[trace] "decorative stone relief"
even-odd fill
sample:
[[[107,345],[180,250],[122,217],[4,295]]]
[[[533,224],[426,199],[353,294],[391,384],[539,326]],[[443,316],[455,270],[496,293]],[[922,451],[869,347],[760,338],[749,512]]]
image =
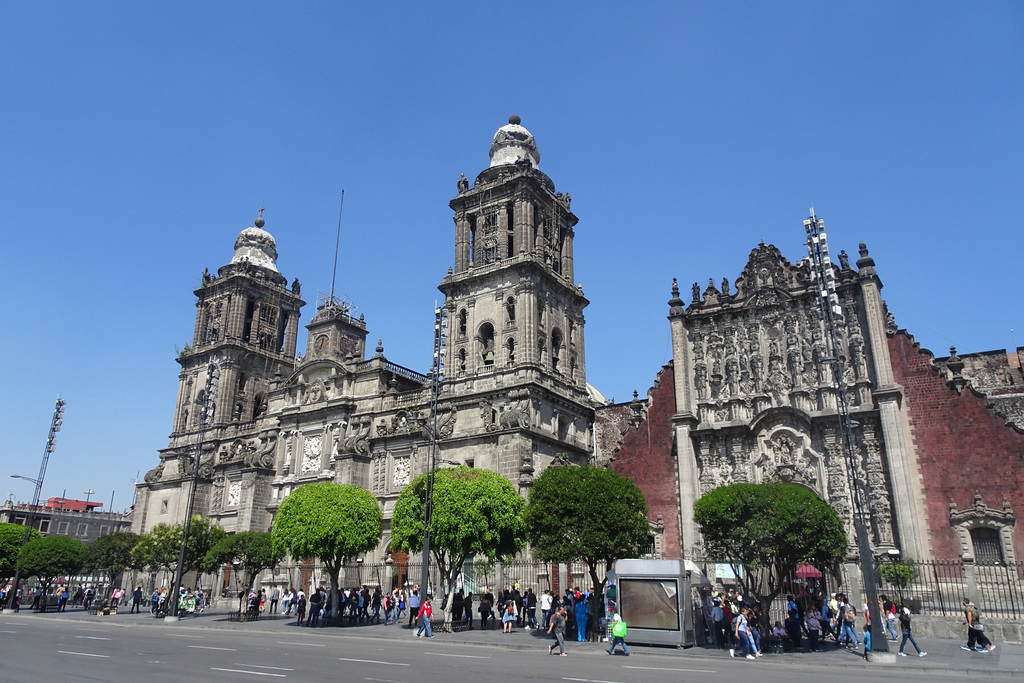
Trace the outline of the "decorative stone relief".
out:
[[[961,545],[962,555],[974,557],[975,553],[971,536],[971,530],[980,528],[997,530],[999,536],[1004,564],[1011,567],[1016,563],[1013,541],[1015,518],[1010,502],[1004,498],[1001,509],[989,508],[983,501],[981,494],[976,489],[973,500],[973,506],[964,510],[958,510],[955,502],[951,499],[949,503],[950,515],[950,522],[956,532]]]
[[[393,488],[399,489],[409,484],[411,471],[410,468],[410,457],[403,457],[401,458],[395,458],[393,462]]]
[[[164,468],[164,462],[162,459],[159,464],[144,475],[144,481],[149,484],[157,483],[162,477]]]
[[[306,474],[318,472],[321,466],[322,444],[322,440],[318,434],[305,436],[303,443],[303,459],[300,472]]]
[[[240,501],[242,485],[240,481],[233,481],[228,485],[227,503],[227,507],[236,507],[239,505]]]
[[[218,512],[222,510],[223,498],[223,494],[225,486],[225,480],[223,476],[217,476],[213,481],[212,498],[211,507],[213,511]]]
[[[319,403],[325,401],[327,397],[327,392],[323,381],[318,379],[307,388],[304,403],[305,405],[309,405]]]
[[[803,485],[822,495],[821,480],[821,458],[809,448],[809,439],[804,435],[788,429],[780,429],[759,437],[760,453],[754,464],[759,471],[762,481],[774,480]]]

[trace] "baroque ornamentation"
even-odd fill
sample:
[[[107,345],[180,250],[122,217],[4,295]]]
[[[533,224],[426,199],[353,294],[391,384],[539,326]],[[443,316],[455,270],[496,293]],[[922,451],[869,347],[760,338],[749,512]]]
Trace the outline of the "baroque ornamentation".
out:
[[[403,457],[401,458],[395,458],[393,462],[393,487],[397,489],[409,485],[411,470],[409,457]]]
[[[304,439],[303,446],[303,459],[300,472],[306,474],[318,472],[321,466],[322,442],[319,435],[309,435]]]

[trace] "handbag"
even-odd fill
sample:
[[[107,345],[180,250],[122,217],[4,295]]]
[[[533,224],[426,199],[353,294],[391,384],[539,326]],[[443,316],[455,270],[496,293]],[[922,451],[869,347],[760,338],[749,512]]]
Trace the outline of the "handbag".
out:
[[[979,623],[975,623],[972,627],[976,631],[980,633],[984,633],[985,629],[984,624]]]
[[[627,633],[627,627],[626,622],[620,620],[615,622],[612,629],[612,633],[613,637],[617,637],[622,638],[626,637]]]

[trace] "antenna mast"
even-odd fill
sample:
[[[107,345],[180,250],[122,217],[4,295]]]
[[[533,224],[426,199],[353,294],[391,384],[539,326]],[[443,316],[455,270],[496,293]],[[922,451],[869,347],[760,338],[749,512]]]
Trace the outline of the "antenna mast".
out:
[[[332,281],[329,301],[334,304],[335,282],[336,278],[338,254],[340,246],[340,233],[345,190],[342,188],[339,210],[339,216],[336,240],[336,246],[334,258],[334,265],[332,273]]]

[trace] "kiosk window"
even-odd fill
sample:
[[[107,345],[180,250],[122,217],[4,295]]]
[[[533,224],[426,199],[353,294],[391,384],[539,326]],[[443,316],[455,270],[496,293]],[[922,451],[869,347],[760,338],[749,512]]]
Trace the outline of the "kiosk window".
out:
[[[640,579],[620,579],[618,585],[620,597],[619,605],[623,619],[628,623],[630,628],[639,628],[680,631],[679,615],[678,584],[676,580]]]

